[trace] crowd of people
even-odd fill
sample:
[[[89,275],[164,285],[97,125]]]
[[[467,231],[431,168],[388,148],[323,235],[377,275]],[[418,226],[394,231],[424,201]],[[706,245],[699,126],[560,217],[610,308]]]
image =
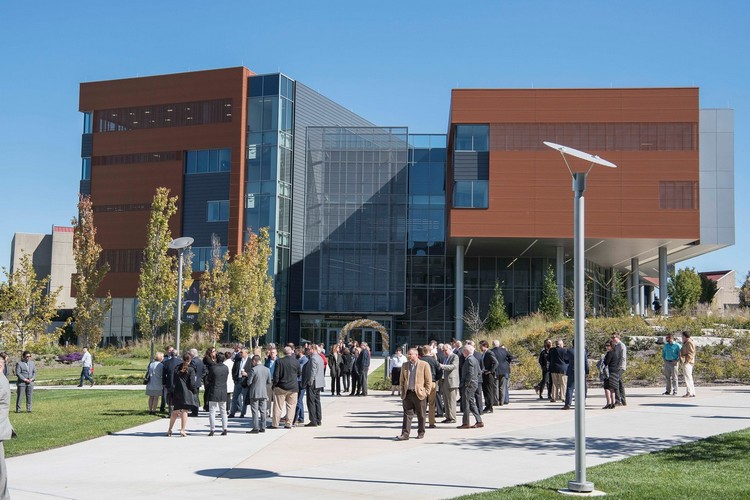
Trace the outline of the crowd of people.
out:
[[[326,387],[326,371],[330,379],[331,396],[349,395],[354,396],[367,396],[368,378],[371,356],[370,347],[364,342],[341,340],[338,344],[332,345],[327,354],[324,346],[311,343],[300,346],[289,344],[284,347],[280,357],[275,343],[267,345],[263,358],[261,348],[254,349],[252,356],[247,347],[237,344],[233,351],[219,352],[214,348],[208,348],[201,360],[196,349],[189,350],[180,357],[170,345],[165,353],[157,352],[147,369],[144,380],[150,413],[166,412],[170,418],[167,436],[171,436],[176,422],[180,421],[179,436],[186,436],[188,416],[197,416],[200,407],[209,414],[209,436],[215,435],[218,416],[221,423],[221,436],[228,433],[228,419],[245,417],[249,406],[252,424],[248,433],[255,434],[271,429],[300,426],[315,427],[322,425],[321,393]],[[199,399],[200,388],[204,387],[202,406]],[[305,424],[305,406],[308,420]]]

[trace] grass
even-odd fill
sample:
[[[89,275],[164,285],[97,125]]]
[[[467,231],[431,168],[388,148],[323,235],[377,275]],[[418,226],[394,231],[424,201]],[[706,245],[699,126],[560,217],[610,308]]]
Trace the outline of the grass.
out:
[[[83,389],[79,390],[38,390],[33,393],[33,413],[13,413],[15,393],[12,400],[10,420],[19,437],[4,442],[6,457],[21,455],[67,445],[102,436],[151,421],[159,418],[148,414],[147,397],[142,391],[92,390]],[[22,409],[26,408],[23,400]]]
[[[649,454],[631,457],[623,460],[593,467],[587,470],[587,479],[595,484],[596,489],[606,492],[608,498],[636,499],[657,498],[684,499],[691,498],[750,498],[750,481],[747,476],[750,466],[750,428],[740,431],[719,435]],[[575,479],[573,472],[540,481],[481,494],[466,496],[461,498],[475,500],[549,498],[561,498],[557,490],[567,488],[568,481]]]
[[[122,385],[141,384],[149,360],[145,358],[123,358],[118,359],[116,365],[95,366],[94,379],[99,384],[117,384]],[[80,379],[81,369],[80,365],[46,366],[39,368],[36,380],[37,385],[77,385]]]

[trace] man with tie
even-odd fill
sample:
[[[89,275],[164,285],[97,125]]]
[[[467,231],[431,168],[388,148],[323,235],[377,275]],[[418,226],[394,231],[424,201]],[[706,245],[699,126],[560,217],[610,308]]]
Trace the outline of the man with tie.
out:
[[[247,372],[251,366],[247,348],[242,348],[240,352],[240,357],[234,361],[231,374],[234,384],[234,388],[232,398],[232,403],[229,418],[234,418],[238,408],[240,411],[240,417],[244,417],[246,409],[245,397],[246,389],[242,387],[242,379],[247,376]]]
[[[474,349],[473,345],[467,343],[463,348],[463,352],[464,359],[460,381],[461,397],[464,402],[464,407],[462,425],[458,427],[459,429],[480,428],[484,426],[481,417],[480,411],[475,398],[475,394],[478,388],[478,381],[481,370],[479,362],[474,355]],[[470,425],[470,414],[474,416],[476,423],[474,426]]]
[[[444,359],[440,366],[443,371],[443,377],[440,382],[445,404],[445,420],[441,422],[451,424],[456,422],[457,416],[456,409],[459,386],[459,355],[454,353],[450,344],[444,344],[443,349]]]
[[[21,405],[21,398],[25,393],[26,401],[26,406],[27,412],[32,412],[32,396],[37,370],[33,361],[31,353],[25,350],[22,354],[22,359],[16,363],[15,372],[17,379],[17,390],[16,413],[20,413]]]

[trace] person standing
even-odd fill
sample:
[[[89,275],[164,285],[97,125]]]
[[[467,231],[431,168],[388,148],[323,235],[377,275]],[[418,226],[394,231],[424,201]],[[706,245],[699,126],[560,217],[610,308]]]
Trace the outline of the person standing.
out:
[[[497,360],[497,401],[500,406],[509,404],[509,383],[511,372],[511,362],[513,358],[512,354],[504,347],[506,346],[500,344],[499,340],[494,340],[492,351]]]
[[[285,405],[287,419],[285,428],[292,428],[292,423],[296,408],[298,396],[298,378],[300,371],[300,363],[294,356],[292,347],[286,346],[284,349],[284,357],[277,359],[274,364],[273,377],[272,381],[273,390],[274,410],[272,413],[272,424],[271,428],[278,429]],[[308,363],[312,362],[311,358]]]
[[[402,366],[399,383],[403,409],[402,433],[395,439],[399,441],[409,440],[414,415],[417,415],[418,429],[417,439],[423,439],[425,432],[425,419],[426,401],[432,385],[430,367],[426,362],[419,359],[419,353],[416,347],[408,350],[408,362]]]
[[[564,405],[562,409],[567,410],[571,409],[575,388],[575,380],[576,376],[575,365],[575,349],[568,349],[568,368],[566,374],[567,378]],[[575,395],[577,401],[585,402],[585,398],[587,393],[586,387],[589,370],[588,365],[588,353],[586,348],[584,351],[584,388],[584,394],[583,398],[579,398],[578,395]]]
[[[437,409],[437,382],[442,376],[442,370],[433,353],[430,345],[426,345],[422,347],[422,356],[421,360],[429,364],[431,378],[430,376],[431,385],[427,397],[428,419],[429,428],[436,428],[435,418]]]
[[[190,353],[192,357],[191,365],[194,369],[196,376],[196,385],[194,390],[196,401],[200,401],[199,395],[201,386],[205,377],[205,373],[206,367],[201,359],[199,358],[197,349],[191,349]],[[198,417],[198,409],[200,405],[198,404],[191,409],[191,417]]]
[[[301,347],[297,347],[294,349],[295,357],[300,363],[300,373],[298,376],[298,384],[299,390],[295,414],[292,424],[293,426],[302,425],[304,424],[306,389],[302,383],[302,373],[304,373],[306,364],[308,363],[308,358],[305,354],[305,349]]]
[[[169,426],[167,434],[167,438],[172,435],[172,429],[178,416],[181,421],[181,428],[180,433],[181,437],[185,437],[188,414],[192,412],[193,408],[198,406],[198,402],[196,394],[197,382],[197,378],[194,367],[191,365],[192,355],[187,351],[183,356],[182,363],[176,366],[172,379],[173,384],[171,388],[173,410],[170,416]]]
[[[542,374],[541,380],[536,387],[536,389],[539,395],[539,399],[544,399],[543,393],[546,385],[547,391],[547,399],[552,399],[552,388],[549,371],[549,364],[548,357],[552,344],[551,339],[546,339],[538,357],[538,361]]]
[[[393,396],[399,389],[401,368],[407,359],[403,354],[401,348],[396,348],[394,355],[390,359],[391,396]]]
[[[616,400],[616,405],[627,406],[625,393],[623,376],[627,366],[627,347],[621,342],[619,333],[613,333],[610,338],[614,343],[614,348],[617,352],[620,361],[618,386],[615,394]]]
[[[250,370],[248,378],[248,401],[251,408],[252,424],[252,428],[248,433],[255,434],[261,432],[265,432],[267,411],[266,408],[266,402],[268,398],[267,386],[271,378],[269,369],[261,363],[261,357],[255,354],[252,358],[252,367]]]
[[[215,428],[215,414],[218,409],[221,418],[222,428],[222,436],[227,435],[227,415],[226,408],[227,386],[227,381],[229,377],[229,369],[224,363],[225,358],[223,353],[217,353],[214,358],[210,356],[210,361],[207,365],[207,373],[205,379],[205,383],[204,402],[208,404],[209,421],[210,429],[209,436],[213,436]]]
[[[352,354],[353,362],[352,360],[351,383],[351,390],[348,396],[358,396],[361,394],[359,370],[357,361],[361,353],[361,349],[357,346],[352,347]]]
[[[343,347],[343,345],[341,349],[342,355],[342,368],[343,390],[345,394],[349,392],[352,374],[352,368],[354,363],[354,359],[348,347]]]
[[[673,336],[670,334],[665,335],[665,342],[662,351],[662,357],[664,364],[664,368],[663,370],[666,381],[666,390],[664,395],[677,395],[678,387],[678,369],[680,357],[681,346],[674,342]]]
[[[149,397],[149,414],[154,415],[156,414],[159,398],[163,393],[163,353],[157,352],[155,355],[154,360],[148,366],[146,378],[147,378],[146,393]]]
[[[11,394],[9,382],[5,375],[5,364],[6,358],[0,357],[0,500],[9,500],[10,498],[7,485],[8,477],[4,453],[4,441],[10,440],[14,434],[13,428],[9,420],[9,412],[11,400]]]
[[[461,370],[462,370],[460,380],[461,398],[464,403],[464,407],[462,425],[457,427],[460,429],[479,428],[484,427],[480,412],[476,402],[475,395],[478,388],[478,380],[481,373],[481,369],[478,361],[474,356],[474,347],[470,344],[466,344],[463,348],[464,361]],[[474,426],[470,425],[470,414],[474,416],[476,422]]]
[[[20,413],[21,409],[21,400],[24,393],[26,398],[26,406],[27,412],[32,412],[32,397],[37,370],[32,358],[30,351],[23,351],[21,360],[16,363],[15,372],[17,379],[17,388],[16,413]]]
[[[455,423],[457,419],[456,407],[457,403],[457,397],[460,385],[459,380],[459,355],[454,353],[450,344],[443,344],[443,350],[444,356],[443,363],[440,365],[443,371],[443,377],[441,381],[441,391],[443,394],[445,406],[445,419],[441,423],[451,424]]]
[[[331,379],[331,394],[341,396],[341,380],[343,368],[343,359],[338,346],[333,344],[328,355],[328,362],[329,372]]]
[[[235,358],[232,369],[231,375],[233,382],[233,391],[231,408],[229,418],[235,418],[236,412],[240,411],[240,417],[244,416],[246,410],[245,399],[246,388],[242,387],[242,379],[247,376],[247,370],[250,366],[248,349],[242,347],[239,358]]]
[[[229,374],[227,381],[226,408],[227,414],[231,413],[231,406],[232,396],[234,392],[234,381],[231,375],[234,363],[233,354],[231,351],[226,351],[224,354],[224,362],[225,366],[227,366]]]
[[[484,405],[483,412],[493,413],[494,409],[493,406],[498,405],[498,386],[497,369],[498,361],[493,351],[489,349],[489,344],[485,339],[480,342],[480,349],[483,354],[482,365],[483,363],[482,384],[484,400]],[[499,403],[502,404],[502,399]]]
[[[550,402],[562,401],[564,397],[563,395],[567,385],[567,374],[568,360],[567,356],[568,352],[564,347],[564,341],[561,339],[557,339],[555,348],[550,349],[548,357],[549,363],[549,370],[552,382],[552,395]]]
[[[680,351],[680,360],[682,364],[683,375],[686,387],[686,394],[682,397],[695,397],[695,390],[693,378],[693,370],[695,362],[695,357],[696,351],[694,343],[689,332],[683,330],[682,334],[683,344]]]
[[[4,364],[3,365],[2,373],[7,379],[8,375],[8,369],[9,371],[8,365],[9,359],[8,354],[4,351],[0,353],[0,358],[2,358]]]
[[[361,351],[357,359],[359,378],[359,385],[362,396],[368,396],[368,378],[371,356],[368,344],[365,342],[361,342]]]
[[[620,362],[617,353],[614,348],[614,341],[608,340],[605,345],[606,353],[603,358],[599,367],[601,376],[603,380],[603,387],[605,392],[606,404],[602,409],[615,409],[615,396],[616,388],[619,383],[618,379],[619,375],[618,367]]]
[[[305,370],[302,375],[302,386],[306,388],[306,398],[308,409],[309,422],[304,426],[309,427],[316,427],[322,424],[322,412],[320,394],[323,389],[325,384],[324,371],[324,366],[319,351],[319,346],[313,343],[307,350],[308,362],[305,366]]]
[[[95,384],[94,380],[91,374],[91,370],[93,366],[93,361],[88,346],[83,346],[82,365],[82,369],[80,377],[80,381],[77,387],[82,387],[84,380],[90,381],[90,387],[93,387]]]

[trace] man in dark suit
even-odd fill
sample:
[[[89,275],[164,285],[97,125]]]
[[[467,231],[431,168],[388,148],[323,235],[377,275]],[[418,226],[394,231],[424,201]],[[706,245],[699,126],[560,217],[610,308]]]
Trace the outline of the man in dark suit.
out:
[[[568,349],[568,368],[566,373],[567,377],[565,398],[563,410],[567,410],[571,409],[575,386],[575,379],[576,375],[575,370],[575,349],[573,348]],[[584,387],[586,391],[586,380],[589,373],[589,369],[587,361],[588,357],[587,349],[586,348],[584,359],[585,374],[584,379]],[[576,399],[579,399],[576,394]],[[585,393],[584,398],[585,400]]]
[[[32,397],[35,379],[37,371],[30,352],[25,350],[22,354],[22,359],[16,363],[15,372],[17,379],[17,390],[16,413],[20,413],[21,409],[21,400],[24,393],[26,398],[26,406],[27,412],[32,412]]]
[[[550,350],[548,357],[549,365],[549,371],[551,375],[552,384],[553,388],[551,402],[555,402],[564,398],[563,394],[566,389],[567,383],[568,355],[568,351],[564,346],[564,342],[561,338],[556,341],[556,347]]]
[[[464,402],[464,408],[462,425],[457,428],[462,429],[476,428],[483,427],[480,411],[476,403],[475,395],[478,388],[478,383],[481,373],[479,363],[474,355],[474,347],[468,343],[463,348],[462,352],[464,359],[460,383],[461,397]],[[475,425],[470,425],[470,414],[473,415],[476,421]]]
[[[197,349],[191,349],[190,353],[192,357],[190,364],[195,371],[196,376],[195,387],[196,387],[195,391],[196,401],[199,401],[199,396],[200,390],[205,374],[204,372],[205,368],[204,364],[200,358],[199,358]],[[198,406],[195,406],[191,412],[190,416],[194,417],[198,417]]]
[[[274,408],[272,416],[272,424],[271,428],[278,428],[282,417],[285,405],[287,419],[285,428],[291,428],[297,404],[299,385],[298,378],[300,371],[300,364],[294,355],[293,349],[289,346],[284,347],[284,357],[280,358],[275,362],[272,379]]]
[[[512,355],[507,350],[504,346],[501,346],[499,340],[494,340],[492,352],[493,352],[497,360],[497,365],[496,370],[498,378],[498,404],[501,406],[509,403],[509,393],[508,388],[511,370]]]
[[[313,343],[307,348],[306,355],[309,361],[305,364],[302,376],[302,385],[306,390],[306,395],[308,410],[309,422],[304,426],[309,427],[315,427],[321,425],[322,421],[322,411],[320,398],[320,394],[324,388],[325,383],[324,372],[324,365],[321,357],[319,354],[319,346]]]
[[[359,378],[361,393],[362,396],[367,396],[368,394],[367,390],[369,366],[371,357],[368,344],[365,342],[361,342],[361,351],[355,363],[359,374]]]
[[[172,399],[173,395],[174,379],[175,368],[182,363],[182,359],[172,350],[172,357],[163,361],[164,368],[162,378],[163,383],[166,393],[168,415],[171,415],[173,411],[173,403]]]
[[[497,405],[497,360],[494,354],[489,348],[489,343],[485,340],[480,341],[480,349],[483,356],[482,363],[483,361],[482,383],[483,393],[485,405],[483,411],[493,413],[493,406]]]
[[[249,372],[248,379],[248,390],[247,397],[248,403],[251,408],[252,422],[253,420],[252,430],[247,432],[253,434],[260,432],[265,432],[266,424],[266,402],[268,398],[267,386],[270,381],[270,370],[261,363],[260,356],[254,355],[252,359],[252,367]]]
[[[478,362],[479,366],[479,372],[477,375],[477,386],[474,397],[475,399],[476,405],[480,412],[481,415],[484,407],[483,399],[484,401],[483,392],[482,374],[484,371],[483,358],[483,354],[475,348],[477,347],[472,340],[468,340],[466,344],[472,346],[472,354]]]
[[[248,349],[243,347],[240,352],[240,357],[234,361],[232,368],[231,374],[234,385],[231,408],[229,418],[234,418],[239,409],[241,419],[246,414],[246,395],[247,389],[242,387],[242,379],[246,377],[251,365]]]
[[[173,346],[167,346],[165,355],[162,361],[162,376],[163,380],[166,373],[166,365],[168,361],[172,359],[175,355]],[[168,393],[167,386],[163,384],[162,395],[160,405],[160,412],[164,413],[168,398]]]
[[[433,354],[429,345],[422,346],[421,360],[429,364],[430,369],[432,386],[428,394],[427,401],[429,424],[429,428],[437,428],[435,419],[437,412],[437,381],[443,377],[442,369],[440,365]]]

